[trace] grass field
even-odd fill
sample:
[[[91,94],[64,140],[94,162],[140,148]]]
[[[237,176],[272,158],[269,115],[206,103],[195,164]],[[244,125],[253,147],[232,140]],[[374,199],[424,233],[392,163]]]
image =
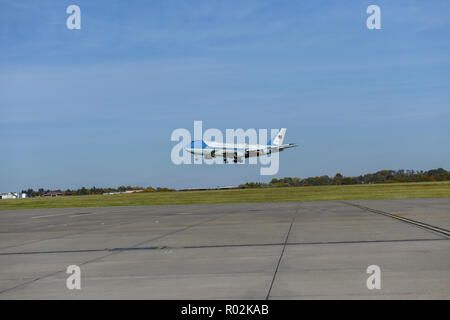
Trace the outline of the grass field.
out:
[[[328,186],[306,187],[297,187],[253,189],[222,190],[178,192],[158,192],[110,195],[72,196],[48,198],[50,197],[22,199],[6,199],[0,200],[0,210],[16,209],[86,207],[129,206],[166,205],[201,204],[261,202],[313,201],[342,200],[375,199],[433,198],[450,197],[450,182],[428,182],[423,183],[374,184],[368,185]]]

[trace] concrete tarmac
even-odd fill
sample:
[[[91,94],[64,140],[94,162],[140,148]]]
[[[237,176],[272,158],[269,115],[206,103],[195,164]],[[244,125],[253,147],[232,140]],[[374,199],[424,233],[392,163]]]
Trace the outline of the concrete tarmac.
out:
[[[0,211],[0,299],[450,299],[450,236],[445,233],[450,227],[450,198],[330,202],[308,202],[132,207],[85,208]],[[81,271],[81,290],[69,290],[66,286],[67,275],[66,270],[69,265],[78,265]],[[381,289],[368,290],[366,283],[369,276],[366,271],[371,264],[381,268]],[[362,208],[374,209],[443,229],[444,233],[369,211]]]

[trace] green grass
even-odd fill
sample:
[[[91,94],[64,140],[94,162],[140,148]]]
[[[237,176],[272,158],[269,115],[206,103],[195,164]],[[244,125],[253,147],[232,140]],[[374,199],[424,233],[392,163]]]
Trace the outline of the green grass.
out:
[[[426,182],[424,183],[405,183],[361,185],[302,187],[271,188],[263,189],[248,189],[180,192],[158,192],[111,195],[73,196],[49,198],[11,199],[0,200],[0,210],[15,209],[84,207],[129,206],[164,205],[201,204],[260,202],[314,201],[341,200],[376,199],[434,198],[450,197],[450,182]]]

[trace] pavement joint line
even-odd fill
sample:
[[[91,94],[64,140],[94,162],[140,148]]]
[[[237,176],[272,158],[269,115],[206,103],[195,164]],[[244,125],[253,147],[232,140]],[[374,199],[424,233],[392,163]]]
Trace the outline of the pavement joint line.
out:
[[[193,227],[199,226],[199,225],[210,222],[216,220],[217,220],[227,215],[232,214],[230,213],[226,213],[228,214],[223,214],[213,218],[209,219],[205,221],[199,222],[195,224],[187,226],[183,228],[172,231],[160,236],[147,240],[141,242],[133,246],[134,247],[138,247],[146,243],[161,239],[161,238],[180,232],[182,232]]]
[[[56,214],[49,215],[35,216],[31,217],[31,219],[37,219],[50,217],[65,216],[69,216],[74,214],[73,211],[72,213]]]
[[[72,218],[79,217],[83,217],[91,215],[101,214],[101,212],[93,212],[89,213],[79,213],[73,214],[68,217]]]
[[[65,234],[63,235],[46,239],[33,240],[21,243],[22,244],[17,244],[4,247],[0,248],[0,250],[8,249],[16,247],[19,247],[27,245],[34,244],[45,241],[61,239],[72,236],[75,236],[87,233],[88,232],[77,232],[73,233]]]
[[[99,231],[97,230],[91,230],[87,231],[78,232],[80,231],[78,231],[74,233],[65,234],[55,237],[47,239],[41,239],[28,241],[18,244],[16,244],[4,247],[0,247],[0,250],[11,249],[9,248],[20,247],[26,245],[35,244],[41,242],[50,240],[63,239],[67,237],[76,236],[93,233]],[[55,216],[67,216],[71,217],[73,216],[70,216],[76,214],[72,212],[72,213],[59,214],[55,215],[48,215],[44,217]],[[161,217],[165,217],[168,215],[158,215],[153,217],[155,217],[156,218]],[[132,224],[136,222],[127,222],[129,223],[124,223],[127,224]],[[169,214],[169,216],[174,216],[177,214]],[[233,213],[229,213],[227,214],[231,214]]]
[[[285,240],[283,244],[283,248],[279,258],[277,264],[268,292],[266,296],[265,300],[268,300],[270,296],[271,291],[276,278],[276,277],[281,261],[284,254],[285,250],[288,240],[292,227],[299,209],[301,203],[299,202],[296,209],[291,221]]]
[[[201,224],[216,220],[232,213],[226,213],[210,219],[203,221],[172,231],[160,236],[141,242],[137,244],[132,247],[136,250],[142,244],[157,240],[170,235],[174,234],[178,232],[182,232],[190,228],[201,225]],[[44,275],[14,286],[9,288],[4,289],[0,291],[0,295],[14,290],[22,288],[28,285],[43,279],[57,275],[66,271],[67,270],[63,269]],[[120,254],[124,250],[118,250],[107,253],[108,254],[93,258],[84,262],[78,264],[79,266],[83,266],[90,263],[103,259],[116,254]]]
[[[442,234],[447,237],[450,237],[450,230],[443,228],[435,226],[418,221],[411,219],[402,217],[391,213],[378,210],[367,207],[349,202],[343,201],[342,202],[342,203],[359,208],[363,210],[382,215],[398,220],[402,222],[408,223],[426,230],[429,231],[436,232],[440,234]]]
[[[392,243],[413,242],[438,241],[448,241],[450,239],[444,238],[432,239],[434,238],[426,238],[424,239],[402,239],[380,240],[343,241],[315,242],[298,242],[278,243],[265,243],[231,244],[203,245],[181,246],[166,246],[134,247],[119,247],[115,248],[93,249],[65,250],[43,251],[15,252],[8,252],[0,253],[0,256],[21,255],[55,254],[85,253],[96,252],[132,251],[139,251],[162,250],[198,249],[221,248],[257,247],[274,246],[284,246],[319,245],[329,245],[352,244]]]
[[[87,230],[89,231],[85,231],[65,234],[55,237],[47,239],[41,239],[28,241],[18,244],[16,244],[4,247],[1,247],[0,250],[8,249],[16,247],[20,247],[26,245],[35,244],[41,242],[50,240],[63,239],[67,237],[83,235],[84,234],[89,234],[99,231],[97,230]],[[49,216],[64,216],[73,217],[74,213],[67,213],[69,214],[65,214],[51,215]],[[163,215],[162,215],[153,216],[156,218],[163,217],[166,217]],[[123,224],[134,224],[135,222],[134,220],[133,222],[128,222]],[[82,214],[81,216],[88,215],[86,214]],[[94,214],[98,214],[100,213],[96,213]],[[20,231],[18,232],[22,232],[24,231]],[[112,226],[107,226],[110,227]]]

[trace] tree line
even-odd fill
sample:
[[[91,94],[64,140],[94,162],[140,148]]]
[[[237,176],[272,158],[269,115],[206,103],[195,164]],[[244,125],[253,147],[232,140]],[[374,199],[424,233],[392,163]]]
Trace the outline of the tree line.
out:
[[[30,188],[26,190],[22,190],[22,193],[27,193],[29,197],[38,197],[48,195],[54,192],[59,193],[63,196],[82,195],[95,195],[109,193],[116,193],[130,191],[154,192],[160,192],[175,191],[174,189],[164,188],[160,187],[154,188],[150,186],[145,188],[138,186],[120,186],[116,188],[109,188],[111,187],[103,188],[98,188],[94,186],[90,188],[82,187],[78,189],[68,189],[64,191],[58,190],[52,190],[41,188],[37,190]]]
[[[305,178],[293,177],[287,177],[279,179],[273,178],[269,183],[257,182],[249,182],[239,185],[240,188],[261,188],[278,187],[301,186],[315,186],[338,185],[370,184],[383,183],[423,182],[444,181],[450,181],[450,172],[442,168],[425,171],[405,170],[383,170],[373,173],[357,176],[344,177],[340,172],[333,177],[326,175]],[[94,187],[88,188],[84,187],[77,189],[68,189],[64,191],[58,190],[51,190],[41,188],[37,190],[30,188],[26,190],[22,190],[22,193],[26,193],[31,197],[38,197],[48,195],[55,191],[62,196],[89,195],[95,195],[109,193],[132,191],[151,192],[166,192],[177,191],[174,189],[157,187],[157,188],[150,187],[130,186],[120,186],[116,188],[100,188]]]
[[[405,170],[382,170],[375,173],[364,174],[366,175],[345,177],[341,173],[337,173],[334,177],[330,177],[327,175],[305,178],[289,177],[279,179],[273,178],[269,183],[253,182],[248,182],[239,186],[243,188],[254,188],[277,187],[302,186],[315,186],[338,185],[368,184],[385,183],[421,182],[444,181],[450,181],[450,172],[442,168],[425,171]]]

